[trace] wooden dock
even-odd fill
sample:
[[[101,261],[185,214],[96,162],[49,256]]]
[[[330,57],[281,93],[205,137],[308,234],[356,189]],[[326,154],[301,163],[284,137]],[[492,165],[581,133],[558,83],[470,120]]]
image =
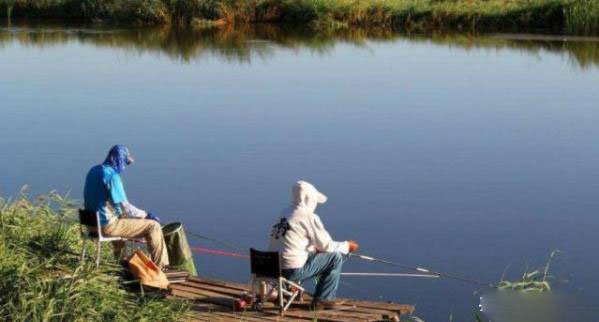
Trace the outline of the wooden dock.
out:
[[[174,274],[168,274],[171,281],[169,296],[192,300],[192,311],[189,321],[237,322],[242,321],[254,322],[267,321],[310,321],[329,322],[388,321],[400,321],[400,315],[412,313],[415,307],[409,305],[381,302],[375,302],[347,299],[340,309],[311,311],[309,308],[310,296],[305,294],[303,303],[294,304],[283,317],[279,316],[277,308],[272,304],[266,304],[261,312],[249,309],[245,311],[234,311],[234,301],[249,291],[249,285],[197,277],[185,277]]]

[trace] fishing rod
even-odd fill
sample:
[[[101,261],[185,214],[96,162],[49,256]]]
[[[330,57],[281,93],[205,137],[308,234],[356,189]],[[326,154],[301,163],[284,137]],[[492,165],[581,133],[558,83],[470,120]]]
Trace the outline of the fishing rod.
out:
[[[366,272],[342,272],[341,275],[346,276],[359,276],[392,277],[402,277],[425,278],[440,278],[440,276],[439,275],[431,274],[424,274],[402,273],[386,273]]]
[[[494,284],[482,282],[478,280],[463,277],[441,272],[436,271],[426,268],[416,266],[412,266],[404,264],[373,257],[360,254],[356,253],[350,253],[350,256],[355,257],[368,261],[381,263],[405,269],[411,270],[444,278],[456,280],[488,287],[497,288]]]
[[[353,257],[357,257],[363,260],[381,263],[389,265],[419,272],[424,274],[391,273],[341,273],[347,276],[384,276],[407,277],[438,278],[444,278],[456,280],[487,287],[498,288],[494,284],[482,282],[478,280],[473,279],[436,271],[426,268],[416,266],[412,266],[356,253],[350,253],[349,256]],[[200,234],[187,231],[188,234],[194,237],[215,243],[225,247],[231,250],[240,251],[244,250],[239,246]],[[219,255],[242,258],[250,258],[246,255],[237,253],[227,253],[220,251],[204,248],[196,247],[195,252],[202,253],[209,253],[215,255]]]

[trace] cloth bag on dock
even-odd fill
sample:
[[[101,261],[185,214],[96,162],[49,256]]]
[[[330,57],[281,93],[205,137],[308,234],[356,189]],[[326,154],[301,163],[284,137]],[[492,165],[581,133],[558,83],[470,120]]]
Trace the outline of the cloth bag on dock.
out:
[[[168,288],[169,282],[166,276],[156,264],[141,250],[137,249],[130,258],[128,262],[129,268],[136,279],[139,280],[141,284],[153,287],[164,289]]]
[[[183,224],[176,222],[168,224],[162,228],[163,234],[165,241],[169,258],[170,265],[171,267],[187,271],[191,276],[197,276],[197,271],[194,262],[192,252],[187,240]]]

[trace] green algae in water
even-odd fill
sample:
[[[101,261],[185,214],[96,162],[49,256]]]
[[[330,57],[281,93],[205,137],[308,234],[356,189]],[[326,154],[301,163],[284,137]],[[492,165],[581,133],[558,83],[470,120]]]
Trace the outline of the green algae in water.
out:
[[[529,272],[525,270],[520,281],[509,281],[502,279],[498,285],[498,289],[503,290],[510,290],[526,292],[546,292],[551,290],[551,284],[548,282],[553,278],[549,273],[552,261],[557,255],[561,253],[559,250],[555,250],[550,255],[544,267]]]

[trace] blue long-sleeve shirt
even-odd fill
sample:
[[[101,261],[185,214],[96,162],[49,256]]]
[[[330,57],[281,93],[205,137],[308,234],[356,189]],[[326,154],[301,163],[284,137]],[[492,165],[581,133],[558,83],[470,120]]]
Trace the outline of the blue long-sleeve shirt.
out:
[[[84,208],[89,211],[99,212],[100,224],[103,227],[111,223],[114,218],[122,213],[121,204],[127,202],[127,198],[121,177],[110,165],[99,164],[91,168],[87,174],[84,189]]]

